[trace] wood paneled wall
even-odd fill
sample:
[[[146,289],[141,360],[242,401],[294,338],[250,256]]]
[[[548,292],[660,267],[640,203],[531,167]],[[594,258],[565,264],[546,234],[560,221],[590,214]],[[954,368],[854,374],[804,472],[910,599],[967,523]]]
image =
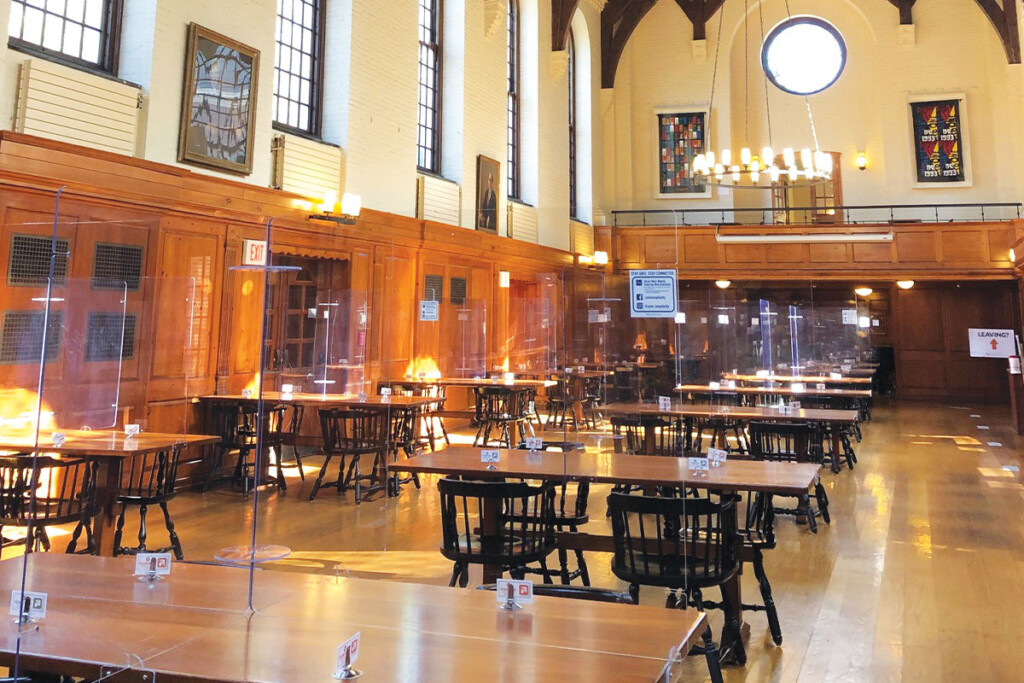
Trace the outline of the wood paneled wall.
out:
[[[240,390],[259,369],[263,300],[263,272],[230,270],[240,264],[243,239],[266,239],[267,219],[272,219],[271,252],[346,261],[352,291],[363,295],[370,311],[366,380],[401,375],[415,354],[434,356],[444,372],[456,371],[464,352],[477,353],[488,368],[500,365],[509,351],[510,329],[517,324],[508,289],[498,288],[498,272],[506,269],[520,282],[544,284],[553,323],[561,317],[562,287],[577,271],[570,253],[465,229],[366,209],[354,227],[314,221],[295,202],[303,198],[126,157],[0,131],[0,266],[5,268],[11,231],[50,235],[56,190],[62,187],[59,234],[71,240],[71,275],[87,283],[95,240],[144,244],[144,285],[127,299],[129,308],[140,313],[139,349],[123,370],[120,403],[132,409],[132,419],[147,419],[149,429],[192,429],[198,417],[189,398],[219,389]],[[56,363],[48,370],[47,396],[62,414],[96,386],[94,403],[101,403],[117,378],[98,364],[87,368],[69,360]],[[478,334],[464,344],[457,307],[449,302],[450,277],[466,277],[469,305],[480,310]],[[419,322],[418,311],[426,274],[444,275],[445,285],[440,322]],[[0,310],[27,308],[30,298],[40,296],[39,288],[9,287],[0,282]],[[0,366],[0,383],[32,386],[32,367]],[[71,385],[75,393],[57,389]]]

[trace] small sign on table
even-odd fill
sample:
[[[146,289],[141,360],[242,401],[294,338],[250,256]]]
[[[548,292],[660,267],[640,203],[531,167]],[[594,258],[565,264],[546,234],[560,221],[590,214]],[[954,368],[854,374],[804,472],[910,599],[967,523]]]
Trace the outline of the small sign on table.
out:
[[[481,463],[488,463],[486,470],[496,470],[497,468],[496,463],[500,463],[500,451],[496,449],[483,449],[481,452]]]
[[[726,450],[715,448],[708,448],[707,458],[710,465],[716,467],[720,466],[726,463],[728,454]]]
[[[361,632],[357,632],[354,636],[338,647],[335,670],[332,676],[334,679],[343,680],[350,680],[355,679],[361,676],[363,672],[352,668],[353,664],[357,661],[359,654]]]
[[[10,616],[14,617],[14,623],[30,623],[45,618],[47,601],[47,594],[42,592],[35,592],[14,590],[11,597]]]
[[[161,580],[161,577],[170,575],[173,556],[170,552],[156,553],[141,552],[136,555],[134,575],[141,581],[155,582]]]
[[[658,401],[659,411],[664,412],[671,411],[672,408],[671,403],[671,397],[667,396],[659,396]]]
[[[692,456],[687,458],[689,470],[698,474],[705,473],[709,470],[709,461],[708,457],[700,456]]]
[[[524,441],[526,447],[529,451],[534,452],[539,451],[543,449],[543,439],[539,437],[526,437]]]
[[[512,611],[517,611],[522,609],[522,605],[533,603],[533,586],[532,582],[507,579],[498,579],[497,584],[496,597],[501,609]]]

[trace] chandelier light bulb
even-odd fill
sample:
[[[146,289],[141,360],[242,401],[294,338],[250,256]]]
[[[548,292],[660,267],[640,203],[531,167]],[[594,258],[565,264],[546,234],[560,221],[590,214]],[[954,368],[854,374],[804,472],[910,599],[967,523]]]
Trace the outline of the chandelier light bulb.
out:
[[[706,161],[708,168],[712,168],[716,166],[716,159],[714,151],[709,151],[706,156]]]
[[[745,167],[750,166],[751,160],[751,150],[747,147],[742,147],[740,153],[740,157],[741,165]]]
[[[761,170],[761,165],[759,160],[756,156],[748,163],[751,172],[755,173]]]
[[[788,168],[792,169],[795,165],[795,154],[792,148],[787,147],[783,149],[783,155],[784,165]]]
[[[724,166],[721,162],[714,165],[714,174],[720,178],[724,174],[725,170]]]
[[[759,183],[760,177],[760,173],[755,170],[751,170],[750,174],[751,182],[755,184]]]
[[[805,171],[813,168],[813,159],[811,151],[809,148],[803,148],[800,153],[800,159],[801,165]]]
[[[740,167],[737,165],[733,165],[730,169],[732,176],[733,182],[738,183],[740,179]]]
[[[776,183],[779,181],[780,173],[780,169],[773,164],[769,169],[769,176],[772,183]]]
[[[774,158],[775,156],[772,147],[767,146],[762,149],[762,155],[761,157],[766,167],[774,165]]]
[[[727,167],[731,165],[732,160],[731,157],[731,153],[730,149],[726,148],[721,151],[721,161],[723,165]]]
[[[706,155],[702,153],[697,155],[694,160],[693,165],[695,172],[702,173],[706,166]]]

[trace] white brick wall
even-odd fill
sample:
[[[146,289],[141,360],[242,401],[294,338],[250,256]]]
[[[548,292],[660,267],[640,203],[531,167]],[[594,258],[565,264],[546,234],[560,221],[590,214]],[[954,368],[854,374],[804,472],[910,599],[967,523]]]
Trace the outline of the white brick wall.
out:
[[[365,207],[413,216],[416,209],[417,0],[329,0],[327,18],[323,139],[344,148],[343,189],[362,195]],[[242,180],[264,186],[271,184],[272,89],[276,0],[126,0],[119,77],[142,86],[146,96],[136,154],[152,161],[177,165],[177,147],[187,23],[193,21],[261,50],[253,172]],[[505,14],[508,0],[485,3],[475,0],[446,0],[446,32],[443,175],[463,185],[463,226],[473,226],[477,155],[484,155],[502,162],[499,235],[507,232],[505,208],[506,130]],[[565,248],[569,246],[567,167],[566,76],[552,69],[550,1],[521,0],[523,95],[523,200],[537,207],[539,244]],[[11,127],[18,64],[26,57],[0,46],[0,126]],[[577,24],[586,26],[590,35],[594,101],[599,89],[599,11],[589,3],[581,3]],[[0,0],[0,25],[6,25],[11,0]],[[239,178],[191,166],[196,172]],[[592,155],[596,165],[601,158],[598,144]],[[601,203],[586,193],[588,206]]]

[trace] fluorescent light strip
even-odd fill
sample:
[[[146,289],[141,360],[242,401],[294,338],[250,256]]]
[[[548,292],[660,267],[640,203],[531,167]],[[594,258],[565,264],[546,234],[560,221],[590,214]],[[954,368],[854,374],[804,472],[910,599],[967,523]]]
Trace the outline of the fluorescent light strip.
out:
[[[893,233],[865,233],[847,234],[829,233],[813,235],[794,235],[788,234],[766,235],[725,235],[716,233],[716,241],[720,243],[754,244],[777,243],[822,243],[845,242],[893,242]]]

